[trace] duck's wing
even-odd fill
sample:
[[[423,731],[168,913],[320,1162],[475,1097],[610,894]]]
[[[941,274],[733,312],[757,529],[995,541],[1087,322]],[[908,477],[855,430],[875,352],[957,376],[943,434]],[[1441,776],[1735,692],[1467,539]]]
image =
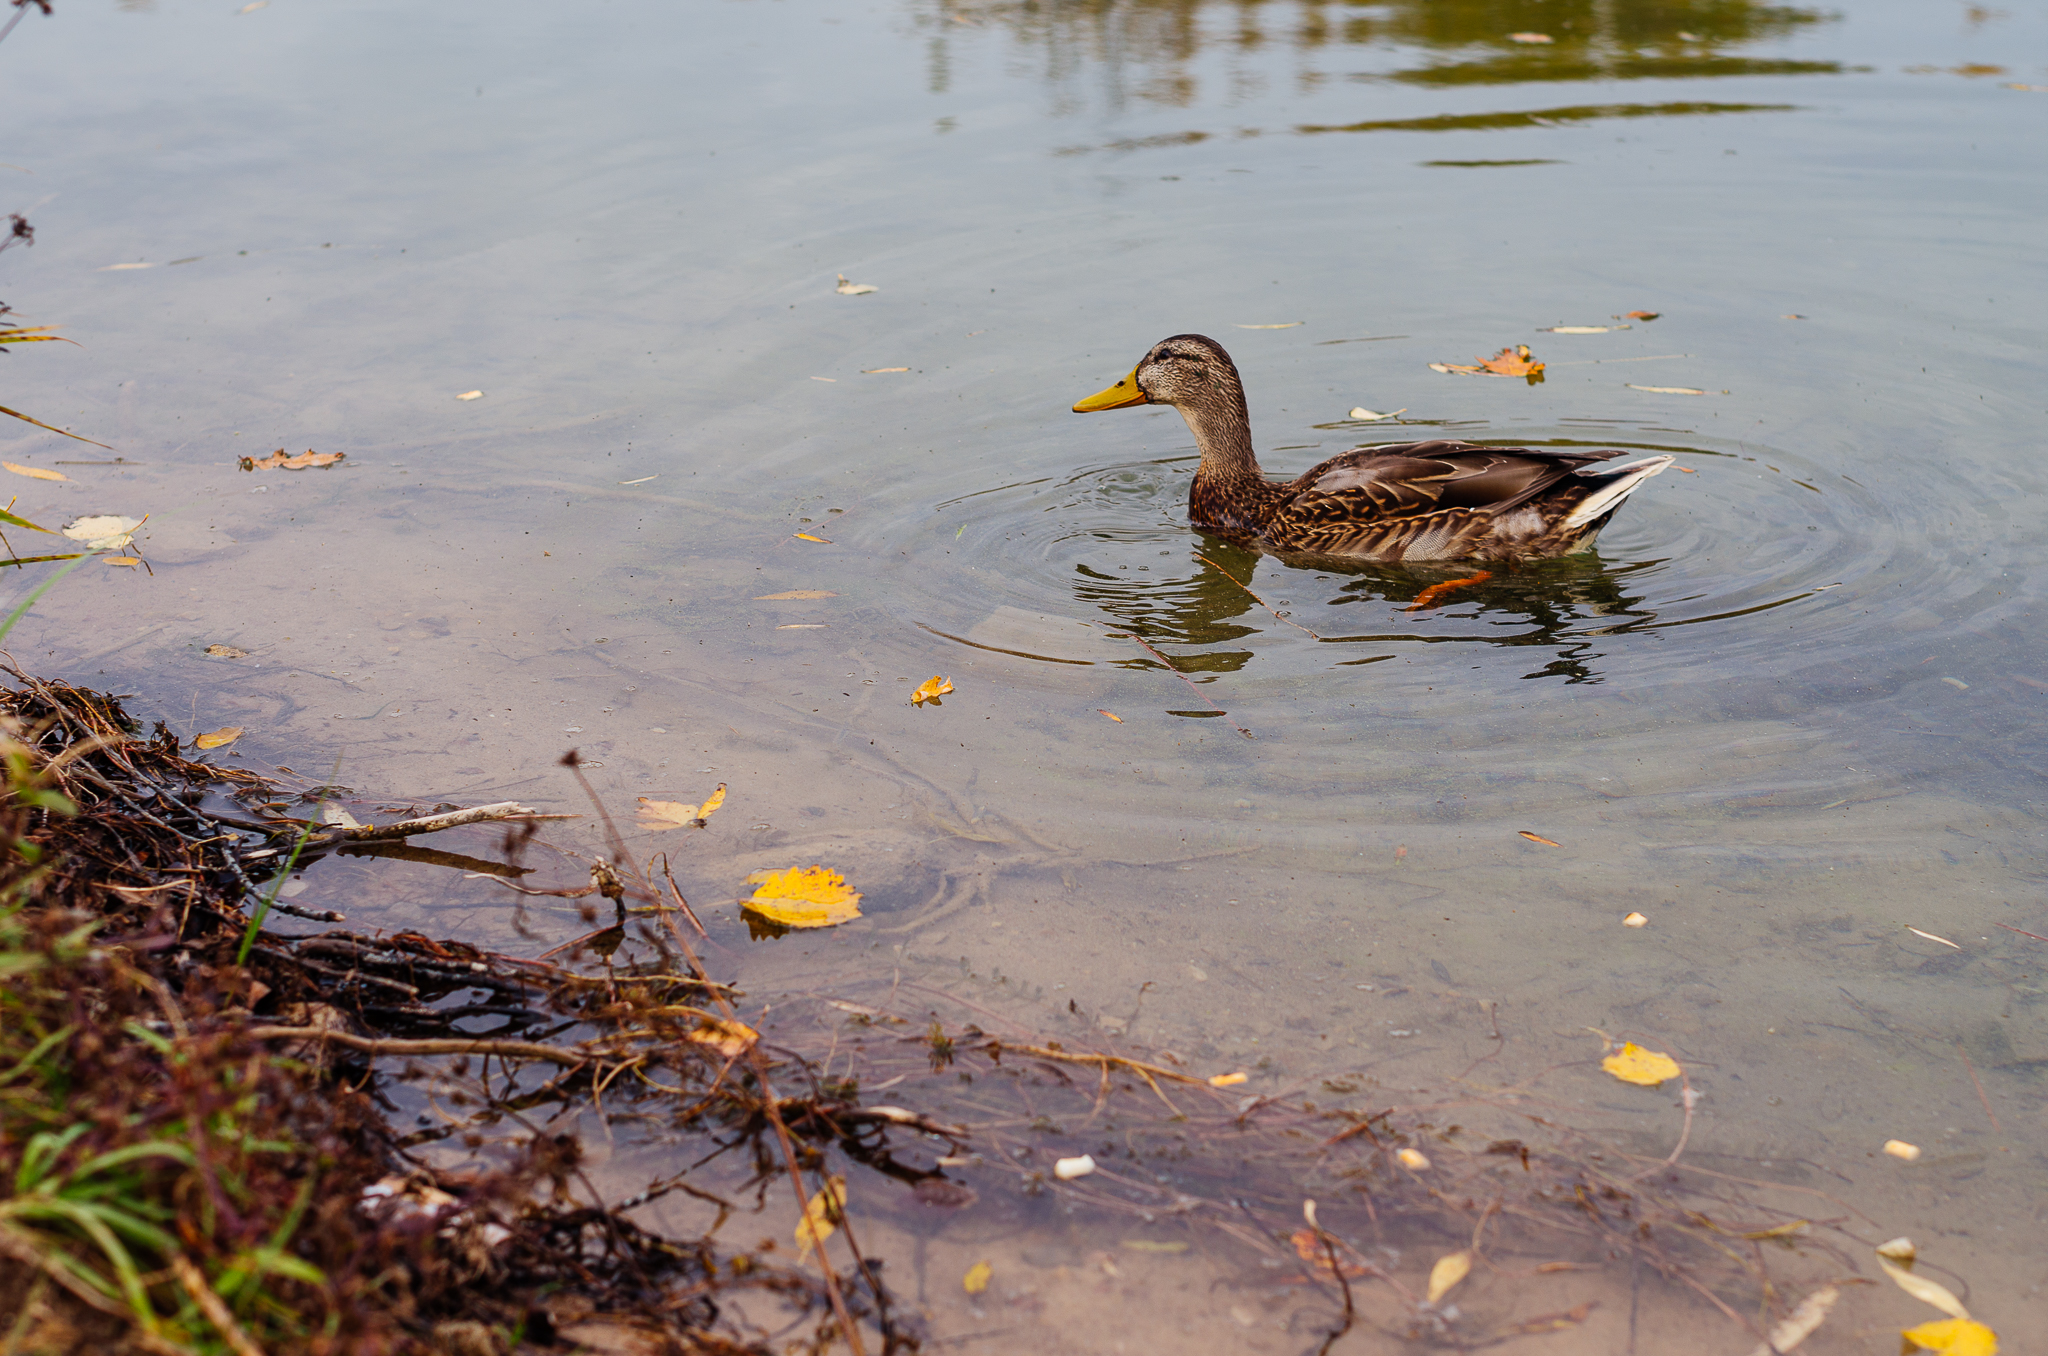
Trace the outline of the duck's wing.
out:
[[[1586,467],[1624,455],[1612,450],[1553,450],[1485,447],[1448,439],[1354,449],[1321,463],[1281,489],[1289,511],[1325,520],[1349,505],[1354,514],[1391,519],[1458,508],[1498,515],[1536,498]]]

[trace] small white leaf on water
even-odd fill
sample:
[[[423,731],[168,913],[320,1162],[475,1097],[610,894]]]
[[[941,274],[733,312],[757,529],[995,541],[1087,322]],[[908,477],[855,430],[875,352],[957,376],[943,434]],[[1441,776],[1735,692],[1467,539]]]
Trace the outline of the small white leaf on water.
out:
[[[485,394],[482,390],[478,389],[458,394],[455,399],[466,402],[482,398]]]
[[[1705,390],[1697,388],[1653,386],[1624,383],[1628,388],[1651,393],[1674,394],[1696,396],[1702,396],[1706,394]]]
[[[876,292],[880,289],[873,285],[850,282],[843,273],[838,275],[836,291],[844,295],[859,295]]]
[[[152,262],[132,262],[106,266],[97,271],[120,271],[145,269],[155,266]]]
[[[1962,680],[1953,677],[1945,676],[1939,680],[1960,690],[1967,691],[1970,685]]]
[[[1361,422],[1370,422],[1388,420],[1406,412],[1407,407],[1388,413],[1378,413],[1361,406],[1352,408],[1346,416],[1349,420]]]
[[[1918,936],[1955,949],[1962,949],[1958,944],[1947,939],[1911,926],[1907,925],[1906,930]]]
[[[1092,1174],[1097,1168],[1091,1156],[1085,1154],[1075,1157],[1063,1158],[1056,1161],[1054,1168],[1054,1175],[1061,1180],[1069,1180]]]
[[[1568,326],[1541,327],[1538,332],[1565,334],[1591,334],[1633,329],[1631,325],[1624,324],[1620,325]]]
[[[118,515],[95,515],[77,519],[61,529],[63,535],[83,543],[91,550],[114,550],[131,544],[133,530],[141,525],[142,520]]]
[[[1893,1139],[1887,1141],[1884,1146],[1884,1152],[1889,1155],[1909,1162],[1918,1160],[1922,1152],[1919,1146],[1901,1140]]]
[[[1824,1321],[1839,1297],[1839,1291],[1833,1286],[1824,1286],[1809,1295],[1783,1320],[1770,1330],[1766,1343],[1757,1347],[1749,1356],[1780,1356],[1796,1347]]]
[[[1631,928],[1641,928],[1646,927],[1649,921],[1647,917],[1639,912],[1631,912],[1622,920],[1624,926]]]
[[[1516,32],[1508,35],[1511,41],[1526,44],[1551,44],[1556,40],[1550,35],[1538,32]]]
[[[270,0],[251,0],[251,2],[242,7],[237,14],[245,15],[268,7]]]

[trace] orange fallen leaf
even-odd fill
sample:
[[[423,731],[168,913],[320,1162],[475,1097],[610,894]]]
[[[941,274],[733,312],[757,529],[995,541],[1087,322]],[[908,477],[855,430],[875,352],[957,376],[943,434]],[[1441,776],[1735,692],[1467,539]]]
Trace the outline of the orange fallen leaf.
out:
[[[235,741],[246,731],[241,727],[223,727],[217,730],[199,735],[193,742],[198,749],[211,749],[223,747]]]
[[[1242,1084],[1248,1081],[1248,1075],[1242,1071],[1211,1076],[1207,1081],[1211,1086],[1219,1088]]]
[[[823,544],[832,544],[829,539],[807,533],[797,533],[792,535],[797,539]]]
[[[346,453],[319,453],[309,449],[303,453],[288,458],[281,447],[269,456],[259,460],[247,457],[239,458],[240,469],[247,471],[258,469],[288,469],[292,470],[329,467],[344,460]]]
[[[745,880],[758,887],[753,897],[741,903],[744,910],[779,926],[798,930],[834,926],[861,916],[858,906],[862,894],[849,888],[841,874],[818,865],[779,872],[765,870],[752,873]]]
[[[1491,578],[1491,572],[1481,571],[1471,576],[1445,581],[1431,585],[1422,590],[1412,604],[1401,610],[1411,612],[1426,609],[1434,605],[1443,594],[1456,589],[1481,583]]]
[[[709,1047],[726,1059],[736,1059],[747,1051],[758,1039],[758,1032],[740,1022],[706,1016],[697,1029],[688,1034],[686,1040]]]
[[[934,676],[914,690],[912,694],[912,705],[920,706],[929,701],[939,705],[937,698],[950,693],[954,690],[950,679],[942,676]]]
[[[1521,837],[1533,842],[1554,847],[1561,847],[1561,844],[1530,831],[1524,830],[1518,832]]]
[[[1626,313],[1626,318],[1634,320],[1652,321],[1660,317],[1661,313],[1657,312],[1636,310]]]
[[[1396,850],[1395,857],[1397,861],[1405,858],[1409,849],[1404,845],[1398,845]]]
[[[1330,1254],[1315,1230],[1304,1228],[1296,1230],[1289,1238],[1302,1261],[1310,1262],[1323,1277],[1330,1277],[1335,1274],[1331,1265]],[[1345,1277],[1353,1277],[1365,1274],[1365,1268],[1354,1263],[1346,1262],[1343,1267]]]
[[[1526,345],[1513,345],[1504,348],[1492,357],[1479,360],[1481,367],[1488,372],[1498,375],[1526,377],[1532,381],[1539,379],[1544,370],[1544,363],[1533,360],[1530,348]]]
[[[37,479],[53,481],[69,481],[69,477],[62,473],[51,469],[33,467],[0,460],[0,466],[10,472]]]
[[[1111,712],[1105,709],[1097,709],[1099,714],[1116,723],[1123,723],[1122,718]]]

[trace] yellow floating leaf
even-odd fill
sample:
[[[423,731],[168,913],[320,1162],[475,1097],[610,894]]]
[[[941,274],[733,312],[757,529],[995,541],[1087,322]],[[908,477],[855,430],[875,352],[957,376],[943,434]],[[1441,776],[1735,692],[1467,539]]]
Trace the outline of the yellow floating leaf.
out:
[[[131,568],[143,564],[143,558],[136,556],[104,557],[104,563],[110,566]]]
[[[873,285],[850,282],[843,273],[838,275],[836,288],[837,292],[844,295],[861,295],[875,292],[880,289]]]
[[[1234,1072],[1211,1076],[1207,1081],[1213,1087],[1221,1088],[1242,1084],[1248,1081],[1248,1075],[1243,1072]]]
[[[810,589],[808,590],[793,590],[765,595],[757,595],[754,600],[767,601],[812,600],[839,596],[835,591]]]
[[[105,551],[118,550],[131,544],[133,539],[132,534],[146,519],[135,519],[119,515],[92,515],[75,520],[61,529],[62,534],[85,545],[88,550]]]
[[[1520,836],[1532,842],[1560,848],[1561,844],[1530,831],[1517,831]]]
[[[1470,1272],[1472,1261],[1469,1251],[1458,1251],[1439,1258],[1433,1266],[1429,1278],[1427,1292],[1427,1303],[1434,1304],[1464,1279]]]
[[[0,466],[10,472],[37,479],[53,481],[69,481],[69,476],[54,470],[28,466],[0,460]]]
[[[1681,1067],[1666,1054],[1647,1050],[1629,1041],[1617,1052],[1603,1059],[1601,1068],[1622,1081],[1644,1086],[1656,1086],[1669,1079],[1680,1076]]]
[[[1883,1147],[1886,1154],[1909,1162],[1916,1161],[1920,1158],[1922,1151],[1918,1145],[1896,1139],[1887,1140]]]
[[[1996,1356],[1998,1345],[1995,1332],[1984,1324],[1964,1318],[1928,1322],[1902,1331],[1901,1335],[1907,1345],[1904,1350],[1921,1350],[1943,1353],[1947,1356]]]
[[[1432,1165],[1427,1156],[1413,1148],[1404,1148],[1397,1151],[1396,1158],[1404,1167],[1417,1172],[1429,1170]]]
[[[194,741],[195,746],[200,749],[213,749],[223,747],[235,741],[246,731],[241,727],[223,727],[214,731],[198,735]]]
[[[775,924],[796,929],[819,928],[837,925],[861,916],[858,904],[862,894],[849,888],[840,874],[818,865],[779,872],[763,870],[752,873],[745,880],[759,887],[752,898],[743,902],[743,908]]]
[[[1541,32],[1526,31],[1512,33],[1507,36],[1512,41],[1524,44],[1550,44],[1555,41],[1552,36]]]
[[[1958,1320],[1968,1320],[1968,1311],[1958,1298],[1944,1286],[1915,1274],[1910,1269],[1917,1258],[1910,1240],[1901,1238],[1880,1246],[1877,1250],[1879,1264],[1884,1271],[1902,1290]]]
[[[735,1059],[746,1052],[758,1039],[758,1032],[740,1022],[707,1017],[698,1028],[686,1037],[689,1041],[710,1047],[726,1059]]]
[[[458,394],[454,398],[460,401],[473,401],[482,398],[485,393],[479,389]]]
[[[1647,917],[1639,912],[1631,912],[1622,919],[1624,926],[1632,928],[1641,928],[1647,926],[1649,921]]]
[[[992,1266],[987,1260],[976,1262],[963,1276],[963,1288],[969,1295],[979,1295],[987,1289],[992,1275]]]
[[[726,797],[726,784],[720,783],[703,805],[638,797],[642,828],[658,829],[693,827],[704,827],[709,816],[722,806]]]
[[[1098,709],[1098,713],[1113,722],[1118,723],[1123,723],[1122,718],[1114,713],[1105,709]]]
[[[934,676],[914,690],[912,696],[913,705],[920,706],[928,701],[936,702],[939,697],[951,693],[953,689],[950,679],[942,676]]]
[[[247,652],[236,647],[224,644],[214,644],[208,646],[204,652],[207,656],[234,659],[247,657]]]
[[[795,1231],[794,1237],[799,1247],[799,1264],[805,1259],[813,1248],[821,1248],[823,1243],[836,1229],[842,1219],[846,1196],[845,1180],[838,1176],[827,1177],[825,1184],[805,1205],[803,1216]]]
[[[833,544],[828,539],[808,533],[800,533],[793,534],[796,539],[823,544]]]

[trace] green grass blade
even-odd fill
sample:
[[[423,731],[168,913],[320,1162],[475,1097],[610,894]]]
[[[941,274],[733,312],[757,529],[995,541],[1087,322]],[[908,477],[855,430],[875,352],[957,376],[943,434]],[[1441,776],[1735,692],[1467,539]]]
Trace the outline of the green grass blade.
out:
[[[0,406],[0,414],[7,415],[60,435],[109,450],[114,450],[108,445],[60,429],[14,410]]]

